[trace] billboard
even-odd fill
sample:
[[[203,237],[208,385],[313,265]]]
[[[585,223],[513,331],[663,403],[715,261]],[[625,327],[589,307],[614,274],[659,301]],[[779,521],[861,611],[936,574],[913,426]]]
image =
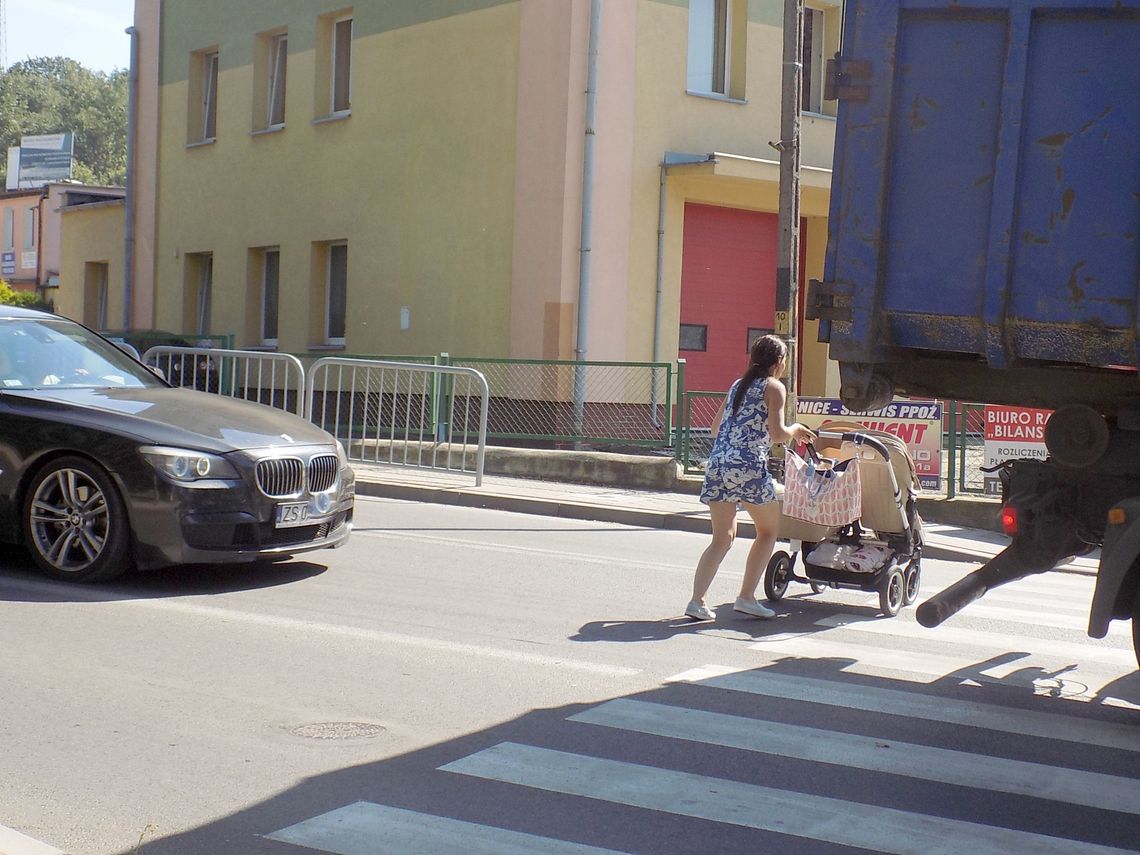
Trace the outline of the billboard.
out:
[[[872,430],[881,430],[896,436],[905,443],[912,458],[923,490],[941,490],[942,450],[942,405],[939,401],[897,399],[881,409],[865,412],[853,412],[846,409],[838,399],[805,397],[798,397],[797,402],[797,419],[814,430],[832,421],[855,421]]]
[[[71,132],[45,135],[23,136],[15,155],[17,186],[12,187],[13,157],[9,153],[9,189],[34,189],[55,181],[69,180],[72,174],[74,138]]]
[[[1052,410],[1007,406],[985,405],[984,438],[985,468],[992,468],[1007,460],[1018,459],[1036,459],[1043,460],[1049,456],[1045,441],[1045,427]],[[998,472],[985,473],[984,482],[985,493],[989,495],[1000,495],[1001,487]]]

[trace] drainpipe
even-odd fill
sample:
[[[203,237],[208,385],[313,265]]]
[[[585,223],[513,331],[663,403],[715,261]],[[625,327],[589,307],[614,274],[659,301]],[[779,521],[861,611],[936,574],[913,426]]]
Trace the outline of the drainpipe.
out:
[[[585,360],[588,352],[588,321],[590,262],[592,247],[592,221],[595,129],[598,67],[598,50],[601,10],[601,0],[591,0],[591,11],[588,54],[581,229],[581,240],[575,360],[580,363]],[[573,422],[575,435],[581,436],[584,422],[585,368],[579,364],[575,369],[574,410]]]
[[[666,151],[660,167],[658,224],[657,237],[656,285],[652,349],[652,362],[661,362],[660,345],[663,308],[664,246],[667,195],[666,188],[668,170],[673,166],[714,161],[715,157],[711,155],[686,154]],[[657,383],[653,382],[651,392],[651,410],[654,427],[661,427],[656,415],[658,399]]]
[[[127,158],[126,191],[125,196],[124,285],[123,330],[130,330],[132,326],[134,278],[135,244],[135,193],[136,187],[135,140],[137,129],[138,66],[139,58],[139,34],[137,28],[133,26],[124,31],[131,39],[128,99]]]

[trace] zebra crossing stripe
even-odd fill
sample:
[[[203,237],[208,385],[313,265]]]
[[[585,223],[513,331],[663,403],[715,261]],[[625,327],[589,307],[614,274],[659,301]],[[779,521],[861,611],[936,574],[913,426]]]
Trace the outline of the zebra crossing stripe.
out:
[[[951,650],[932,654],[865,644],[855,645],[804,634],[783,633],[763,639],[750,647],[778,658],[844,660],[843,672],[879,676],[881,671],[890,671],[893,677],[924,684],[940,680],[971,680],[1029,689],[1063,699],[1083,702],[1128,703],[1104,695],[1103,690],[1126,673],[1114,668],[1071,668],[1059,660],[1047,661],[1038,656],[1013,654],[1004,661],[978,663],[977,656]]]
[[[921,626],[907,616],[886,620],[879,618],[870,619],[852,614],[836,614],[814,621],[815,626],[910,639],[922,640],[940,644],[962,645],[979,649],[1028,652],[1065,658],[1079,663],[1092,662],[1135,669],[1136,660],[1133,651],[1121,647],[1106,646],[1093,641],[1076,643],[977,629],[966,629],[945,625],[930,629]]]
[[[444,771],[603,801],[898,855],[980,855],[1013,853],[1107,855],[1125,850],[1006,828],[967,822],[677,771],[505,742],[441,767]]]
[[[265,836],[270,839],[339,855],[437,855],[448,855],[459,852],[469,855],[621,855],[614,850],[604,849],[362,801],[318,816]]]
[[[1109,775],[833,731],[769,721],[762,721],[707,711],[618,698],[570,717],[572,721],[773,755],[1019,795],[1140,815],[1140,788],[1136,781]]]
[[[1140,752],[1136,727],[1037,711],[995,706],[972,701],[937,696],[921,695],[905,691],[763,672],[716,669],[711,666],[673,677],[671,681],[695,682],[703,686],[817,704],[940,722],[1040,738],[1095,745],[1132,752]]]

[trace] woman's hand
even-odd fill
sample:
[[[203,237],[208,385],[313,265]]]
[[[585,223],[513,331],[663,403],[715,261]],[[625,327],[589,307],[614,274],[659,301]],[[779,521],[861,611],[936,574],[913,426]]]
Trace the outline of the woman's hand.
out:
[[[815,433],[810,429],[799,423],[795,423],[792,427],[790,432],[794,442],[808,444],[813,444],[817,438]]]

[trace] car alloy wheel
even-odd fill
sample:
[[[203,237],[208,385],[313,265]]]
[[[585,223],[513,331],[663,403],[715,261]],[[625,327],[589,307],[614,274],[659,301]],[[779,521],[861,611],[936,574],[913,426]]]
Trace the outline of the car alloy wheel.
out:
[[[83,581],[110,578],[126,570],[126,513],[112,482],[96,465],[81,458],[69,457],[55,461],[35,476],[27,494],[24,517],[26,538],[34,559],[44,572],[56,578]]]

